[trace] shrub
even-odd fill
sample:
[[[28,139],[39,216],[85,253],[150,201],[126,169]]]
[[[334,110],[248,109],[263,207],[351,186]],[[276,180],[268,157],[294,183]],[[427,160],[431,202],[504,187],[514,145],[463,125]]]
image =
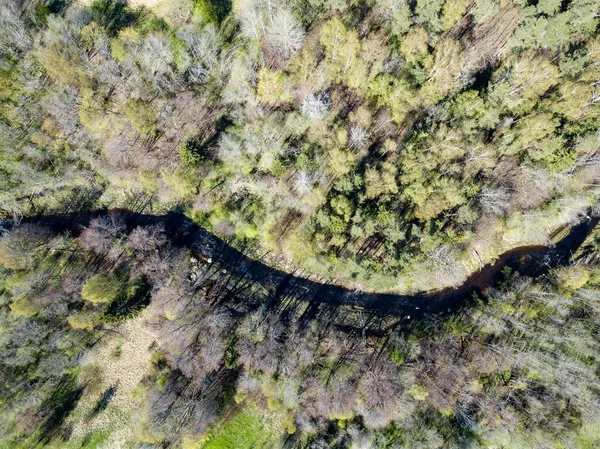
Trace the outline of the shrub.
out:
[[[121,29],[133,23],[136,17],[133,11],[128,7],[127,2],[119,0],[95,0],[91,5],[90,10],[93,20],[105,29],[110,35],[114,35]]]
[[[124,112],[133,127],[142,135],[151,135],[155,134],[157,121],[156,113],[151,103],[138,99],[129,99],[124,106]]]
[[[232,4],[231,0],[194,0],[195,6],[195,13],[203,22],[221,22],[228,15],[231,10]]]
[[[578,266],[574,266],[570,267],[566,267],[561,269],[556,272],[557,279],[562,287],[571,290],[576,290],[581,288],[589,281],[590,277],[589,271],[582,267]]]
[[[27,295],[20,295],[14,299],[10,306],[11,311],[14,316],[19,317],[30,318],[38,313],[39,309],[31,300],[31,298]]]
[[[89,313],[83,312],[77,312],[68,317],[67,320],[70,326],[74,329],[91,331],[98,324],[98,320],[96,316]]]
[[[122,321],[135,316],[149,304],[151,287],[146,278],[142,277],[129,284],[106,308],[103,314],[104,321],[115,322]]]
[[[89,278],[83,287],[81,293],[83,298],[95,304],[107,303],[116,299],[123,290],[123,282],[115,276],[109,275],[98,274]]]
[[[413,385],[413,386],[408,392],[413,398],[419,401],[425,401],[428,396],[429,396],[429,392],[426,387],[419,385]]]
[[[181,161],[186,164],[192,166],[200,165],[203,162],[209,160],[209,155],[208,148],[203,144],[199,138],[194,138],[182,143],[178,147],[178,153]]]

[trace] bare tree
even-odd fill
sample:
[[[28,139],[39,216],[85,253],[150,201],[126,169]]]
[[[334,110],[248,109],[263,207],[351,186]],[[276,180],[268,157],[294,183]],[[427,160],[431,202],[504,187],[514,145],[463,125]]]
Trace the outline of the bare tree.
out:
[[[48,246],[52,233],[46,228],[39,225],[27,223],[4,235],[0,241],[0,261],[6,268],[17,269],[23,269],[32,268],[33,263],[43,250]]]
[[[362,401],[364,405],[364,409],[362,413],[366,423],[369,428],[379,428],[387,426],[394,418],[396,400],[400,397],[401,389],[398,379],[397,367],[392,362],[384,361],[385,357],[380,358],[382,359],[375,360],[360,380],[358,389],[361,393]]]
[[[316,96],[311,94],[303,102],[300,110],[303,116],[304,116],[310,120],[319,120],[325,118],[329,112],[331,104],[331,100],[327,94],[322,93]]]
[[[123,136],[113,136],[107,140],[103,150],[104,155],[111,166],[122,168],[127,168],[131,166],[133,157],[134,147],[130,141]]]
[[[269,15],[270,19],[270,23],[265,35],[265,42],[267,49],[275,53],[280,60],[279,63],[284,62],[296,53],[302,46],[305,36],[305,32],[302,25],[291,10],[286,7],[281,7]]]
[[[95,252],[96,254],[103,255],[108,253],[116,239],[121,237],[125,230],[125,224],[121,217],[113,213],[92,219],[87,228],[83,230],[79,238],[79,243],[84,249]]]
[[[359,127],[353,127],[350,129],[349,142],[349,147],[355,149],[359,149],[365,145],[369,138],[369,133],[366,129]]]
[[[7,54],[12,50],[18,53],[23,53],[31,49],[33,45],[32,39],[29,33],[20,19],[20,2],[12,0],[7,0],[0,5],[0,55]]]
[[[240,339],[236,345],[236,349],[239,354],[240,361],[248,368],[257,371],[261,371],[267,374],[275,374],[278,370],[281,347],[280,340],[284,330],[282,325],[277,317],[271,317],[267,320],[263,319],[261,311],[248,317],[242,325],[239,330]]]
[[[482,189],[479,195],[479,199],[481,206],[485,212],[500,216],[504,216],[510,209],[512,205],[512,197],[510,193],[506,188],[498,187],[494,188],[486,186],[482,188]]]
[[[166,244],[167,240],[162,223],[157,225],[141,226],[136,227],[130,234],[128,237],[127,244],[132,250],[139,252],[142,258],[155,252],[161,248]]]
[[[212,25],[208,25],[199,33],[196,28],[191,26],[187,26],[182,28],[177,31],[177,37],[184,41],[188,46],[189,52],[193,59],[197,60],[204,67],[209,70],[217,66],[219,50],[221,44],[220,37],[216,28]]]
[[[310,192],[313,187],[313,183],[312,176],[305,171],[299,171],[295,177],[293,186],[295,191],[302,196]]]

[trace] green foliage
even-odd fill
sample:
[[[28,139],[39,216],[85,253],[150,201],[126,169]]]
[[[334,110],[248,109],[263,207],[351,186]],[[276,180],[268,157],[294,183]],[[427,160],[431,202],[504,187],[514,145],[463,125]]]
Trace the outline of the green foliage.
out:
[[[578,449],[592,449],[596,447],[600,444],[600,425],[596,424],[592,424],[583,426],[582,432],[577,439],[577,445]]]
[[[4,69],[0,69],[0,101],[5,102],[10,101],[12,97],[15,93],[15,90],[19,88],[19,84],[17,78],[15,70]]]
[[[402,352],[398,350],[393,350],[395,351],[390,352],[390,359],[395,363],[398,365],[402,365],[403,364],[405,360],[405,356]]]
[[[453,90],[456,80],[460,73],[462,66],[462,50],[460,45],[456,40],[450,39],[446,39],[437,45],[434,53],[434,57],[429,70],[427,81],[422,88],[421,92],[427,102],[436,103],[442,99]]]
[[[556,273],[559,284],[560,285],[568,290],[576,290],[581,288],[585,286],[590,279],[590,272],[586,269],[582,267],[575,266],[571,267],[567,267],[560,270]]]
[[[385,284],[399,289],[399,275],[411,279],[432,248],[414,236],[433,234],[427,241],[462,243],[465,256],[476,245],[485,262],[506,243],[504,226],[486,226],[491,214],[511,222],[525,208],[532,217],[576,197],[591,201],[598,195],[583,186],[597,183],[587,173],[592,153],[578,143],[581,137],[596,131],[600,108],[595,95],[600,47],[592,25],[597,22],[590,0],[506,4],[493,0],[470,6],[466,0],[360,3],[319,0],[275,6],[271,3],[200,0],[133,9],[124,2],[103,0],[84,7],[81,15],[55,2],[39,4],[39,28],[24,20],[20,26],[33,38],[30,54],[11,43],[0,74],[1,116],[8,136],[0,153],[0,207],[9,213],[49,206],[60,193],[92,179],[103,188],[108,202],[148,193],[157,207],[193,209],[224,233],[260,243],[305,265],[319,266],[342,283],[359,281],[366,286],[375,282],[374,267],[384,266]],[[357,268],[324,269],[329,262],[354,259],[363,235],[384,239],[377,253],[360,256]],[[561,226],[559,213],[548,218],[548,229]],[[428,221],[446,219],[445,225],[427,231]],[[544,186],[531,196],[527,186],[538,185],[542,176]],[[458,271],[471,263],[467,256],[456,265]],[[482,227],[491,231],[479,248]],[[353,206],[336,204],[341,193]],[[473,41],[465,45],[466,28]],[[557,184],[567,178],[566,188]]]
[[[131,124],[140,134],[152,137],[156,130],[157,119],[155,110],[150,102],[147,102],[140,99],[129,99],[124,106],[124,111]]]
[[[441,10],[445,0],[417,0],[415,11],[417,18],[417,22],[423,24],[427,24],[432,31],[438,32],[442,30]]]
[[[293,98],[287,77],[283,74],[272,71],[266,68],[262,68],[259,72],[259,77],[257,89],[257,96],[263,101],[268,104],[274,104],[279,102],[290,103],[293,99]]]
[[[19,270],[33,269],[38,262],[43,258],[47,251],[49,246],[50,233],[48,229],[35,225],[27,224],[17,228],[3,237],[0,241],[0,262],[5,268]]]
[[[14,298],[10,305],[11,312],[14,316],[28,318],[32,317],[38,313],[40,309],[33,301],[31,295],[24,294]]]
[[[93,83],[92,79],[84,68],[84,56],[75,48],[60,41],[56,41],[46,46],[39,54],[40,61],[49,76],[59,83],[64,84],[70,84],[79,87],[89,87]]]
[[[95,314],[88,312],[83,311],[71,314],[68,318],[68,322],[70,326],[74,329],[82,329],[92,331],[99,322],[98,318]]]
[[[397,124],[402,124],[410,112],[419,105],[420,99],[408,81],[388,75],[383,75],[375,78],[369,83],[368,88],[369,95],[376,101],[379,106],[389,107],[392,113],[392,117]]]
[[[231,0],[193,0],[195,4],[195,13],[202,21],[207,22],[219,23],[225,19],[230,12],[232,7],[232,3]]]
[[[174,170],[167,170],[162,173],[162,180],[173,189],[179,197],[184,197],[189,196],[196,192],[199,182],[194,171],[184,167],[178,167]]]
[[[550,234],[597,202],[600,54],[598,1],[425,0],[360,2],[336,0],[273,2],[207,0],[160,2],[154,7],[133,8],[123,1],[65,2],[59,0],[11,3],[0,12],[0,210],[3,216],[54,215],[57,219],[88,208],[119,207],[148,211],[184,210],[247,250],[351,289],[404,292],[455,285],[512,246],[544,243]],[[130,255],[124,240],[116,243],[110,226],[96,235],[123,252],[116,261],[103,259],[35,229],[20,236],[15,230],[0,241],[0,334],[2,386],[0,433],[23,447],[84,445],[84,438],[62,443],[61,416],[53,439],[36,443],[30,438],[65,401],[53,398],[64,373],[73,372],[88,341],[96,341],[96,324],[131,318],[149,302],[152,282],[164,283],[186,297],[156,314],[177,338],[159,343],[169,353],[142,387],[180,401],[148,418],[152,430],[144,442],[158,446],[177,446],[185,432],[190,445],[279,447],[277,441],[263,438],[274,426],[245,407],[255,399],[264,403],[282,431],[299,434],[285,444],[302,446],[509,447],[595,446],[594,402],[598,351],[593,341],[599,269],[590,265],[598,244],[588,244],[575,266],[554,271],[549,282],[528,281],[508,272],[489,297],[465,306],[458,317],[424,318],[393,336],[407,339],[388,354],[377,348],[381,371],[369,352],[380,339],[348,343],[335,325],[317,320],[299,331],[290,304],[281,333],[271,309],[260,316],[260,328],[238,333],[232,321],[245,320],[247,311],[274,306],[272,285],[246,289],[246,281],[226,287],[219,271],[195,293],[192,281],[210,276],[199,262],[191,275],[173,249]],[[344,326],[364,326],[363,311],[346,315]],[[232,409],[232,382],[239,381],[238,408]],[[227,307],[222,310],[214,292],[227,292]],[[199,386],[209,384],[218,392],[216,401]],[[76,285],[90,275],[93,271],[79,296]],[[392,402],[373,400],[378,391]],[[214,372],[227,388],[212,383]],[[193,432],[207,428],[206,440]],[[305,434],[308,420],[315,433]],[[187,417],[199,420],[186,428]]]
[[[147,170],[140,172],[139,180],[143,189],[151,194],[155,194],[159,188],[157,176],[154,172]]]
[[[420,385],[413,385],[409,391],[408,393],[416,400],[419,401],[425,401],[428,396],[431,394],[429,392],[424,386]]]
[[[233,345],[229,345],[227,349],[225,355],[225,366],[229,369],[234,369],[240,366],[240,362],[239,362],[237,353],[236,353]],[[244,398],[240,395],[236,394],[235,399],[236,403],[242,402]]]
[[[198,138],[193,138],[181,143],[178,147],[178,152],[180,160],[185,164],[192,166],[198,166],[210,159],[210,153],[208,147]]]
[[[34,16],[35,17],[35,21],[40,24],[45,24],[48,16],[52,13],[50,6],[50,5],[42,3],[37,5],[36,4]]]
[[[402,174],[399,179],[405,187],[401,194],[407,199],[411,201],[417,208],[415,213],[418,218],[425,219],[433,218],[445,210],[464,204],[477,190],[476,186],[461,179],[461,170],[460,161],[466,150],[459,133],[442,125],[432,137],[424,133],[414,137],[414,141],[408,144],[400,159]]]
[[[329,153],[329,168],[334,175],[340,177],[344,176],[350,172],[356,160],[356,155],[348,150],[337,148],[333,148]]]
[[[389,26],[390,28],[390,33],[396,36],[400,36],[404,34],[409,31],[411,24],[411,15],[410,6],[407,4],[402,4],[399,9],[396,10]]]
[[[133,11],[128,6],[126,2],[121,0],[94,0],[89,8],[92,15],[92,19],[96,22],[111,35],[117,34],[119,30],[126,27],[134,22],[136,17]]]
[[[444,4],[442,11],[442,27],[444,30],[448,30],[458,22],[465,14],[467,9],[471,4],[468,0],[447,0]]]
[[[145,276],[128,283],[125,288],[120,291],[118,295],[113,298],[103,311],[103,320],[110,322],[119,322],[134,317],[150,303],[150,298],[151,286]]]
[[[96,274],[88,279],[83,286],[81,294],[84,299],[95,304],[107,303],[115,300],[121,295],[125,286],[123,280],[115,275]]]
[[[82,100],[79,112],[79,117],[82,124],[91,131],[100,132],[105,132],[107,127],[109,126],[109,120],[107,116],[107,111],[109,107],[109,103],[103,95],[95,92],[91,89],[82,89]]]
[[[359,54],[361,50],[361,45],[357,32],[348,30],[340,19],[337,16],[332,19],[323,25],[320,35],[320,43],[324,46],[328,61],[331,75],[333,81],[346,83],[349,87],[356,88],[362,87],[366,81],[367,66],[363,58]]]
[[[474,13],[475,19],[477,23],[482,23],[488,20],[493,17],[499,12],[500,8],[500,2],[497,0],[483,0],[477,3]]]
[[[342,195],[339,195],[332,198],[330,203],[333,210],[339,216],[343,217],[344,221],[348,222],[352,216],[354,209],[354,205],[350,199]]]
[[[508,138],[512,140],[508,153],[516,152],[528,147],[534,142],[553,134],[559,125],[559,120],[551,114],[545,113],[528,116],[520,119],[513,133],[508,134]]]
[[[397,168],[393,163],[385,161],[381,165],[380,171],[374,167],[368,167],[365,173],[365,180],[366,194],[367,198],[377,198],[383,195],[390,194],[394,194],[398,193],[398,187],[396,181]]]
[[[429,37],[425,29],[421,28],[416,28],[405,36],[401,43],[400,50],[408,63],[414,64],[424,57],[428,56],[428,43]]]
[[[506,70],[509,70],[510,76],[504,76],[493,88],[490,95],[493,101],[502,105],[505,111],[511,111],[519,114],[531,111],[542,95],[558,83],[559,70],[553,63],[544,58],[527,55],[527,57],[521,58],[512,57],[506,65]]]
[[[189,46],[182,40],[174,36],[171,39],[171,45],[174,57],[174,61],[175,65],[180,73],[184,73],[188,67],[190,62],[189,50]]]

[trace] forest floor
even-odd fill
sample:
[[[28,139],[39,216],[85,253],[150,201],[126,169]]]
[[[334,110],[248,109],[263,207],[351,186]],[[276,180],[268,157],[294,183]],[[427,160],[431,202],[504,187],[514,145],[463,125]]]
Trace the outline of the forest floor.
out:
[[[160,2],[162,0],[129,0],[129,4],[134,7],[143,6],[151,7],[154,6]]]
[[[71,418],[72,430],[72,437],[76,439],[99,433],[110,434],[110,438],[101,447],[118,449],[124,447],[134,434],[138,424],[135,419],[135,412],[140,409],[140,399],[136,394],[136,388],[147,372],[151,355],[150,347],[155,340],[155,336],[149,331],[145,312],[136,318],[120,325],[114,330],[119,336],[110,338],[93,349],[88,360],[82,361],[97,370],[91,386],[87,388]]]
[[[128,0],[128,4],[132,7],[136,8],[140,6],[145,6],[149,8],[153,7],[162,2],[164,0]],[[92,3],[93,0],[79,0],[80,2],[84,4],[88,4]]]

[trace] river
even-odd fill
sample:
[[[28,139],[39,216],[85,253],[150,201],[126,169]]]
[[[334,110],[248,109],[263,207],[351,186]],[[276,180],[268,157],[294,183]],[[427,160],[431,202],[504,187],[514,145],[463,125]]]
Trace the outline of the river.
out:
[[[68,230],[76,235],[95,217],[108,212],[120,214],[130,228],[139,225],[162,224],[172,244],[189,248],[192,252],[228,271],[229,275],[241,276],[263,286],[278,303],[309,303],[308,311],[327,303],[334,306],[349,306],[381,315],[414,319],[424,314],[439,314],[454,310],[464,305],[476,295],[480,295],[501,280],[505,267],[531,277],[541,276],[551,268],[569,263],[573,254],[581,245],[599,221],[598,217],[590,218],[571,228],[564,238],[552,246],[528,246],[515,248],[503,254],[493,263],[487,265],[471,275],[462,285],[441,290],[407,295],[354,291],[341,286],[319,282],[306,277],[294,275],[269,266],[258,260],[250,258],[181,213],[171,212],[164,215],[153,215],[118,209],[108,211],[96,211],[83,213],[74,217],[64,216],[46,216],[24,219],[51,227],[57,232]]]

